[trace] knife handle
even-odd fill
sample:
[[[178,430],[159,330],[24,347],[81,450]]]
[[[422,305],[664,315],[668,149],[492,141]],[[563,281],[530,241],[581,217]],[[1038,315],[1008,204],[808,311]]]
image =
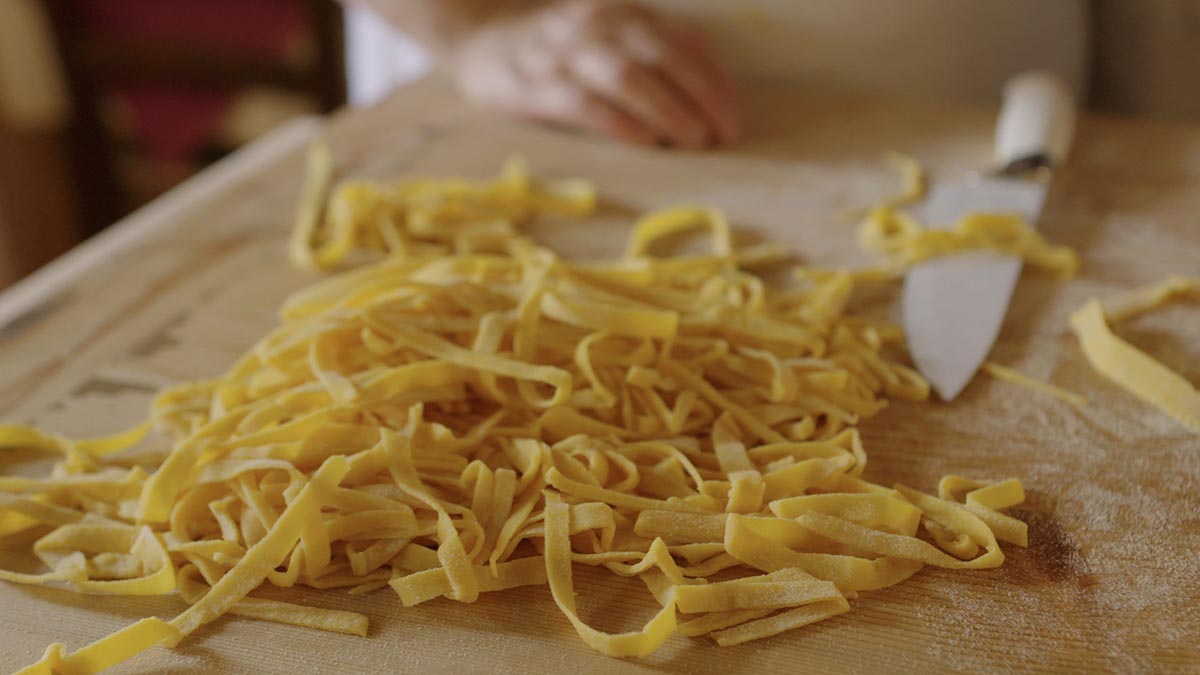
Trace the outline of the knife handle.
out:
[[[1076,114],[1073,94],[1067,84],[1059,77],[1049,72],[1035,71],[1018,75],[1008,81],[1004,87],[1002,107],[997,122],[995,134],[995,149],[996,159],[1002,173],[1015,172],[1040,166],[1057,167],[1066,159],[1073,138]]]

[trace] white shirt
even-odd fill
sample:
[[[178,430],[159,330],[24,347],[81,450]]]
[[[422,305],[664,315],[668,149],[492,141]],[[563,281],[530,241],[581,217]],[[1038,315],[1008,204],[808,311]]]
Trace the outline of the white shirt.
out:
[[[739,78],[780,81],[803,87],[839,90],[892,97],[981,102],[997,102],[1004,80],[1025,69],[1042,68],[1059,73],[1081,93],[1086,82],[1088,19],[1085,0],[649,0],[645,3],[663,12],[680,16],[702,27]],[[353,104],[368,104],[421,73],[425,66],[418,48],[362,8],[349,9],[347,36],[350,99]]]

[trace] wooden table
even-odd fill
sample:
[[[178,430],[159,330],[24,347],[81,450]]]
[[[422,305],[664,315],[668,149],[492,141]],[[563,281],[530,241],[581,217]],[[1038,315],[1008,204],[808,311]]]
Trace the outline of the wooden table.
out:
[[[467,607],[444,599],[406,610],[388,589],[359,599],[333,592],[302,594],[304,602],[363,611],[372,619],[368,640],[228,617],[201,630],[175,652],[157,648],[119,669],[123,672],[385,672],[656,671],[721,672],[1146,669],[1196,671],[1200,661],[1200,438],[1092,372],[1064,321],[1085,299],[1178,273],[1200,272],[1200,128],[1084,118],[1072,159],[1054,187],[1041,228],[1052,240],[1077,248],[1085,263],[1079,278],[1066,284],[1032,271],[1024,275],[992,359],[1088,395],[1092,402],[1082,409],[981,376],[952,404],[895,405],[863,426],[871,459],[868,478],[931,489],[944,473],[1023,478],[1030,498],[1019,514],[1031,523],[1031,548],[1008,547],[1003,568],[979,572],[925,570],[898,587],[862,594],[848,615],[757,643],[722,650],[703,639],[673,638],[659,653],[641,662],[611,660],[585,648],[543,590],[495,594]],[[539,174],[588,177],[605,196],[604,213],[586,224],[539,229],[535,234],[565,255],[598,256],[620,252],[630,212],[685,202],[715,204],[740,225],[788,242],[804,260],[826,264],[861,264],[845,212],[894,189],[896,178],[879,159],[887,148],[912,153],[945,178],[987,162],[994,111],[819,97],[781,91],[754,91],[749,98],[750,138],[730,151],[694,154],[638,149],[503,121],[458,104],[445,85],[432,81],[404,91],[378,108],[293,124],[179,189],[0,298],[0,417],[90,436],[138,421],[153,390],[163,384],[218,373],[274,323],[274,309],[285,295],[313,278],[288,266],[283,247],[301,180],[303,145],[317,133],[333,141],[339,167],[349,175],[376,178],[408,174],[490,175],[513,153],[522,153]],[[184,606],[176,598],[99,598],[0,584],[0,670],[29,663],[54,639],[77,647],[148,614],[170,617]],[[1122,327],[1123,335],[1196,382],[1200,380],[1200,310],[1193,305],[1167,309]],[[585,614],[603,616],[602,607],[631,606],[645,590],[608,580],[581,591]],[[875,311],[893,311],[887,292],[863,299]]]

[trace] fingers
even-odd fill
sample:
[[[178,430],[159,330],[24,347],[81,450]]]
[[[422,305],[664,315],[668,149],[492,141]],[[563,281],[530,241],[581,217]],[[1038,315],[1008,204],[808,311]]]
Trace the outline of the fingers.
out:
[[[717,132],[717,139],[724,143],[732,142],[741,135],[741,112],[734,82],[728,71],[714,54],[703,33],[683,24],[665,24],[661,26],[662,32],[669,44],[665,49],[660,46],[657,61],[665,74],[675,82],[700,106]],[[646,36],[630,35],[630,40],[648,41]]]
[[[566,79],[559,79],[530,90],[530,95],[519,101],[514,101],[514,112],[542,121],[576,127],[638,145],[655,145],[658,139],[645,125],[605,99],[577,83]]]
[[[458,52],[453,71],[463,93],[476,102],[519,115],[593,131],[638,144],[668,144],[685,148],[699,148],[736,139],[741,127],[732,82],[709,49],[703,35],[632,3],[598,0],[551,4],[536,12],[490,26],[476,33]]]
[[[607,47],[593,47],[584,49],[573,55],[568,64],[570,74],[584,87],[605,99],[635,119],[660,138],[680,147],[701,148],[708,144],[710,136],[709,124],[702,110],[677,86],[655,69],[638,62],[626,53]]]

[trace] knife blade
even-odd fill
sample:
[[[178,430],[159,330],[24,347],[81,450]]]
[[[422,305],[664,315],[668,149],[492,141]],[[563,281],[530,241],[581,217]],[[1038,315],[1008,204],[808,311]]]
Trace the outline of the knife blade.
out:
[[[943,400],[950,401],[966,386],[985,359],[1000,330],[1023,263],[1018,257],[982,251],[937,258],[912,267],[905,278],[902,307],[909,350],[916,365]],[[919,215],[929,227],[947,229],[969,213],[1018,213],[1035,227],[1050,185],[1051,170],[1066,157],[1074,131],[1074,107],[1069,88],[1055,76],[1045,73],[1026,73],[1008,82],[996,131],[996,152],[999,168],[985,177],[970,173],[961,184],[937,184],[931,190]]]

